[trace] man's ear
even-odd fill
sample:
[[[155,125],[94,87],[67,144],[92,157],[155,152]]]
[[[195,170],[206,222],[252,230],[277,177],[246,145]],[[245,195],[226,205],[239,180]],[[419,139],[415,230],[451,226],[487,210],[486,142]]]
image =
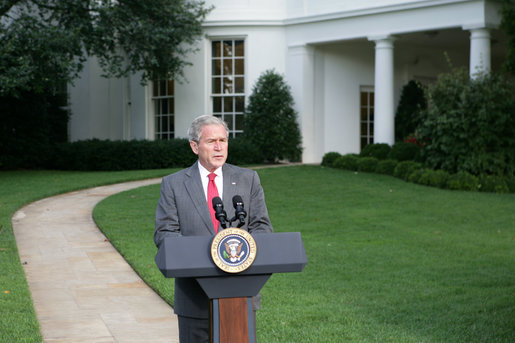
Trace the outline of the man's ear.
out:
[[[193,152],[197,155],[198,155],[198,146],[197,142],[193,141],[190,141],[190,146]]]

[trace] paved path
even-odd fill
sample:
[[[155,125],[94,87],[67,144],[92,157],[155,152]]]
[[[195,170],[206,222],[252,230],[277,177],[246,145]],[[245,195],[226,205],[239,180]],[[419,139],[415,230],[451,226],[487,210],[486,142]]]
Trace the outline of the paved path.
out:
[[[147,286],[110,244],[96,226],[92,218],[92,210],[97,203],[106,197],[125,190],[151,184],[160,183],[160,178],[95,188],[61,195],[41,200],[21,208],[13,217],[13,229],[45,343],[57,343],[92,342],[96,343],[119,342],[178,342],[177,320],[171,307]]]

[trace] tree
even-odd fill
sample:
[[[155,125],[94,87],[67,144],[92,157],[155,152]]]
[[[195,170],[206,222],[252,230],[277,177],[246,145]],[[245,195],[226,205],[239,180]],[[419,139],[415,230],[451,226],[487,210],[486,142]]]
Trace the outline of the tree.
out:
[[[301,157],[301,136],[297,119],[297,114],[293,108],[294,101],[290,92],[290,88],[285,81],[282,76],[276,73],[272,70],[268,70],[261,75],[255,85],[249,99],[244,122],[244,135],[263,155],[266,162],[275,162],[281,159],[288,159],[291,161],[299,161]]]
[[[399,103],[395,117],[395,138],[397,142],[403,140],[409,135],[414,133],[416,128],[420,122],[420,112],[426,108],[426,102],[424,92],[420,84],[413,80],[410,81],[403,87]]]
[[[177,0],[155,0],[149,1],[129,0],[2,0],[0,7],[0,96],[7,95],[17,96],[24,91],[33,91],[40,92],[50,89],[58,89],[60,85],[76,78],[88,56],[96,56],[106,76],[113,77],[122,77],[142,70],[142,83],[158,77],[163,77],[181,79],[183,66],[190,64],[184,59],[186,55],[194,50],[193,44],[201,35],[201,23],[210,9],[205,9],[203,1]]]
[[[422,153],[425,163],[434,169],[442,169],[450,173],[467,172],[476,175],[487,174],[512,176],[515,170],[515,102],[513,98],[513,84],[501,75],[494,73],[481,75],[471,80],[466,69],[462,68],[449,73],[439,75],[436,83],[428,88],[428,105],[427,110],[423,112],[423,120],[417,131],[420,136],[425,138],[425,143]]]
[[[507,57],[506,56],[505,66],[508,71],[513,75],[515,75],[515,0],[503,0],[503,5],[501,11],[502,18],[501,23],[501,27],[505,32],[508,36]]]

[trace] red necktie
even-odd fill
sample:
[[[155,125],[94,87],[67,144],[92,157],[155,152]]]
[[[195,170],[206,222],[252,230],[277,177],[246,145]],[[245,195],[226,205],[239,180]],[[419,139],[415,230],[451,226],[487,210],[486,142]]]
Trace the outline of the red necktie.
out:
[[[214,180],[217,174],[213,173],[208,174],[209,180],[207,193],[208,201],[208,207],[210,212],[213,225],[216,234],[218,232],[219,222],[216,218],[215,215],[215,211],[212,204],[212,199],[219,196],[217,188]]]

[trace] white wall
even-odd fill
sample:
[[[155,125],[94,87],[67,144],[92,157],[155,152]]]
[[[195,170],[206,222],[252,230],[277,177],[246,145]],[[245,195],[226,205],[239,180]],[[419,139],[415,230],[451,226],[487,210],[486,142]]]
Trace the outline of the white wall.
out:
[[[76,80],[75,86],[69,86],[71,116],[70,121],[70,136],[73,141],[95,138],[102,139],[121,139],[124,135],[126,104],[126,79],[107,79],[100,77],[101,70],[95,59],[90,59],[86,64],[80,79]]]
[[[355,41],[321,47],[320,50],[324,57],[324,88],[322,94],[317,94],[317,98],[322,97],[325,110],[324,141],[323,152],[336,151],[342,153],[358,153],[360,149],[360,86],[373,86],[374,80],[374,44],[367,41]],[[322,155],[317,155],[320,160]]]

